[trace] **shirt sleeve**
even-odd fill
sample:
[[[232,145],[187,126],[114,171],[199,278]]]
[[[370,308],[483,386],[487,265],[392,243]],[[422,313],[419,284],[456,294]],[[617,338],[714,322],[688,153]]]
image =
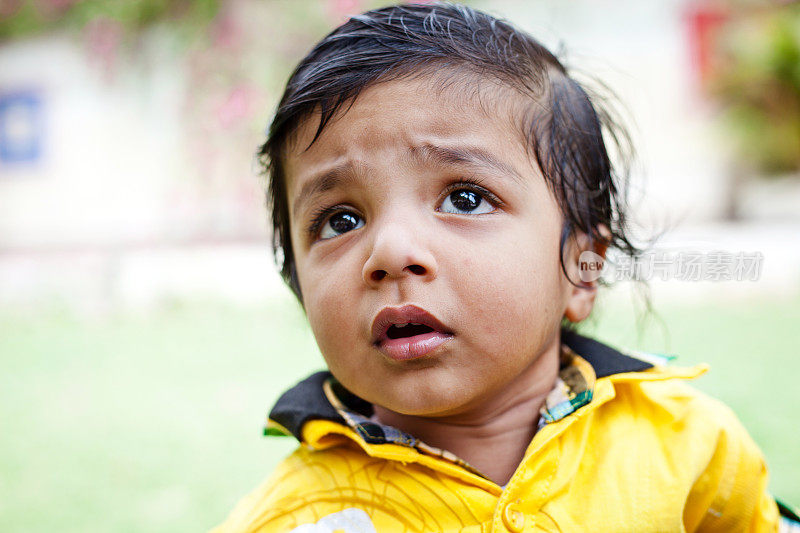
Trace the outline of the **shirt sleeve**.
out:
[[[768,492],[768,472],[763,455],[741,423],[729,408],[713,399],[706,414],[709,418],[708,423],[718,426],[717,441],[712,457],[692,488],[684,513],[684,521],[687,531],[708,532],[778,532],[778,508],[774,499]]]

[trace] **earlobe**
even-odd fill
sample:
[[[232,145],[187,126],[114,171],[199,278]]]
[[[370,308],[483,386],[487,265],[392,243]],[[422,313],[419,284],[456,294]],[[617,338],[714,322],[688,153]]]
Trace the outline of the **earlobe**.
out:
[[[596,282],[589,284],[581,282],[579,286],[572,288],[572,293],[569,301],[564,313],[565,318],[571,322],[576,323],[580,322],[588,317],[592,311],[597,291]]]

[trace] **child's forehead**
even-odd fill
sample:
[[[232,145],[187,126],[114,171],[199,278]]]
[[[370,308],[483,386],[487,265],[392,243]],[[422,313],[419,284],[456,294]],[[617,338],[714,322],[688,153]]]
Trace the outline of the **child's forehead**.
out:
[[[301,120],[284,149],[284,168],[287,179],[292,180],[339,159],[361,153],[375,154],[384,149],[404,149],[411,157],[431,153],[430,147],[451,145],[472,146],[475,152],[485,152],[490,159],[492,152],[499,152],[497,159],[508,158],[512,151],[525,150],[521,128],[524,110],[523,97],[513,89],[492,79],[472,76],[462,80],[437,75],[394,80],[368,85],[352,103],[344,103],[315,140],[321,114],[315,113]]]

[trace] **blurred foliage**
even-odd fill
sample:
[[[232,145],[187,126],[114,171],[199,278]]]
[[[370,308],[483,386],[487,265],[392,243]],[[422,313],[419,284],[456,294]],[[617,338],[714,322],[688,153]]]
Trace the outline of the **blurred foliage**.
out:
[[[135,33],[157,22],[171,22],[189,29],[205,28],[214,17],[219,9],[219,0],[0,0],[0,41],[31,36],[58,30],[67,30],[80,31],[96,19],[107,19],[119,24],[128,34]]]
[[[741,6],[731,8],[727,22],[723,26],[718,45],[719,63],[710,84],[711,93],[723,107],[723,123],[726,135],[732,140],[737,157],[760,173],[767,175],[800,171],[800,3],[792,2],[788,4],[765,7]]]

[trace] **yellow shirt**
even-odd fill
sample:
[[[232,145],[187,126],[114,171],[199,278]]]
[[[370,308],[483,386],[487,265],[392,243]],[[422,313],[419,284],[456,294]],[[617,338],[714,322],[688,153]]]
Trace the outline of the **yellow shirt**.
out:
[[[549,417],[532,439],[517,470],[504,488],[499,486],[451,454],[428,447],[409,436],[386,427],[371,428],[356,412],[370,406],[354,396],[344,408],[332,394],[330,374],[318,373],[285,394],[271,414],[270,426],[299,437],[303,445],[280,464],[273,476],[241,501],[217,532],[291,532],[295,533],[572,531],[647,532],[716,531],[778,531],[778,508],[767,490],[767,473],[762,454],[729,408],[683,383],[705,372],[708,367],[678,368],[647,364],[596,341],[573,333],[568,342],[575,351],[562,371],[580,369],[589,388],[583,399],[574,384],[548,397]],[[551,400],[560,396],[568,402],[566,409]]]

